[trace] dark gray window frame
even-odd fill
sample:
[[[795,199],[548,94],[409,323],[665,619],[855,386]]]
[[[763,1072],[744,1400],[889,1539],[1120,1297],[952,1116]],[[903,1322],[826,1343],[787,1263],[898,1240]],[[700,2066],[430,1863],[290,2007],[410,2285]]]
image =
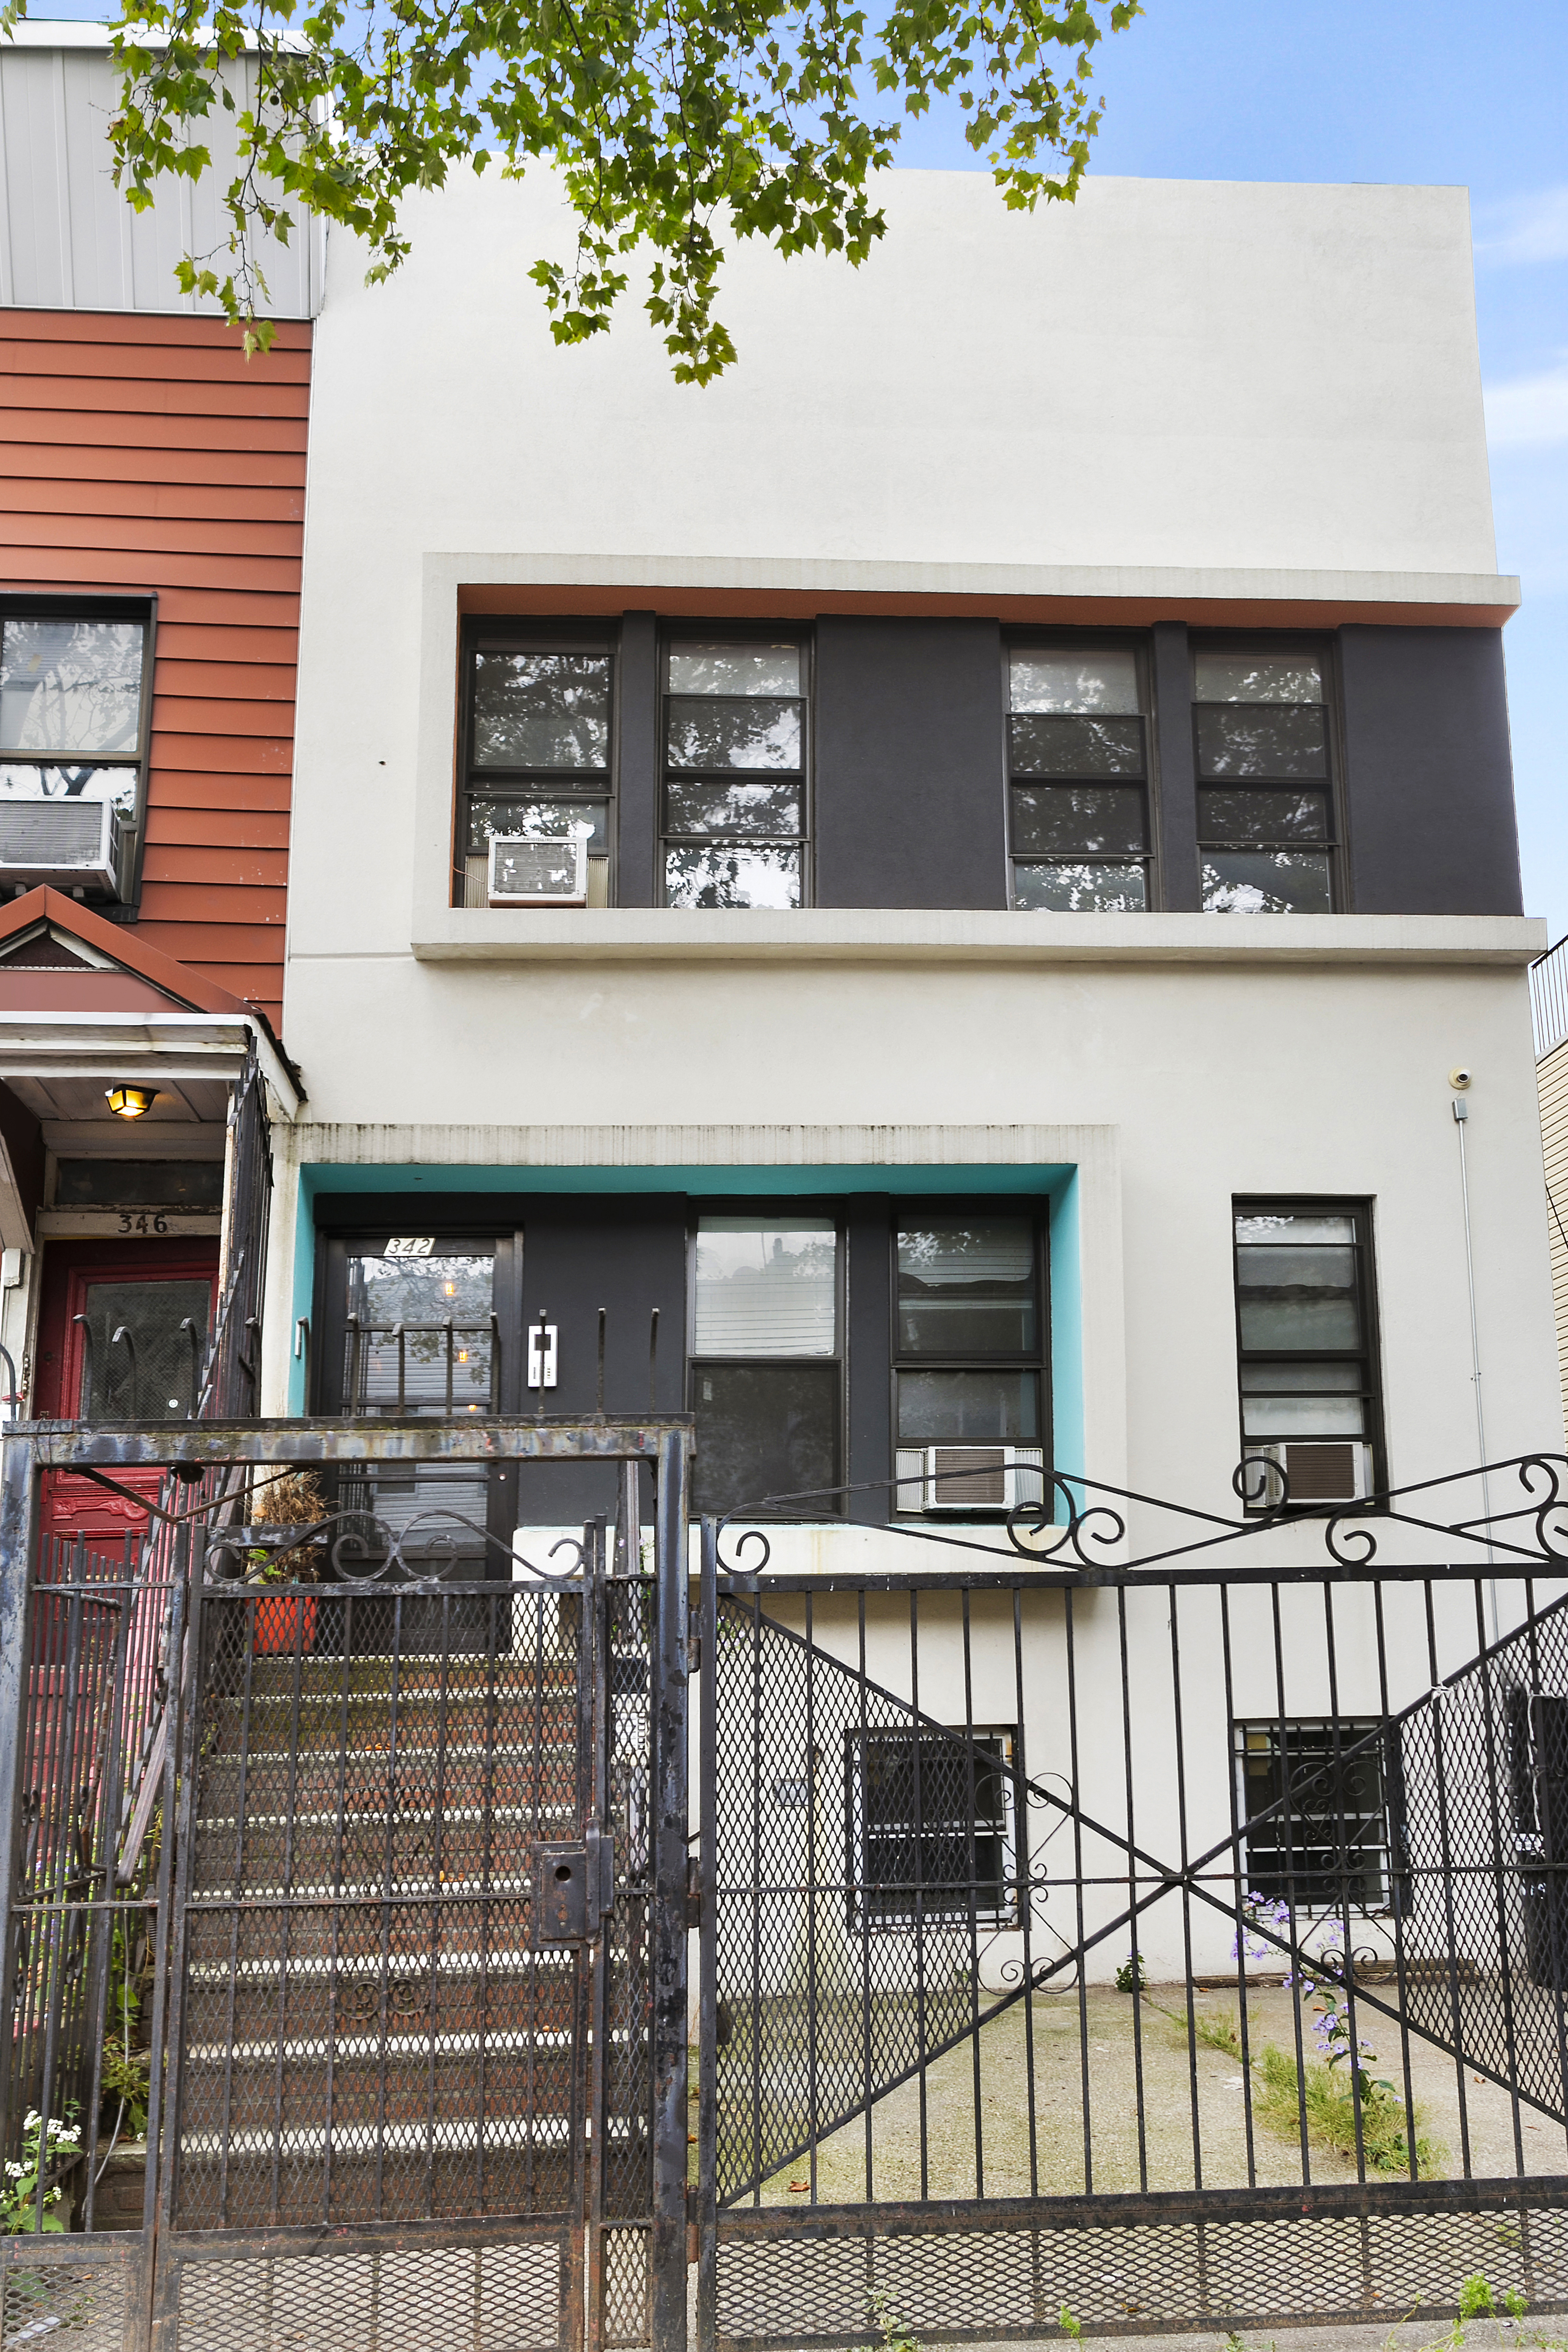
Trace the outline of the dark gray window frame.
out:
[[[815,745],[815,633],[810,625],[798,623],[666,618],[660,621],[658,642],[657,745],[657,791],[655,862],[656,904],[668,907],[667,853],[668,848],[733,845],[754,847],[798,847],[800,855],[800,908],[813,906],[816,898]],[[687,641],[742,644],[788,643],[798,646],[801,657],[801,832],[795,835],[690,835],[672,831],[668,823],[667,789],[672,776],[721,782],[748,773],[786,775],[790,771],[710,771],[672,769],[668,758],[668,659],[671,650]]]
[[[1006,903],[1011,909],[1019,906],[1014,877],[1018,864],[1054,863],[1115,866],[1142,863],[1145,872],[1145,911],[1159,911],[1163,904],[1161,810],[1159,789],[1159,729],[1152,643],[1148,631],[1103,629],[1081,631],[1045,630],[1016,627],[1003,631],[1001,677],[1003,713],[1005,823],[1007,845]],[[1069,652],[1132,651],[1137,668],[1143,757],[1142,777],[1119,780],[1106,777],[1036,779],[1014,769],[1012,751],[1011,662],[1013,653],[1032,650]],[[1099,788],[1120,782],[1142,787],[1144,848],[1137,856],[1091,852],[1076,858],[1067,852],[1057,857],[1017,849],[1015,828],[1016,785],[1039,782],[1066,791]]]
[[[840,1486],[845,1480],[849,1449],[849,1391],[852,1374],[848,1339],[848,1265],[849,1242],[847,1204],[842,1198],[792,1195],[778,1198],[745,1195],[735,1198],[704,1196],[691,1200],[687,1226],[686,1306],[686,1388],[688,1410],[700,1414],[697,1385],[702,1368],[769,1365],[833,1364],[838,1376],[834,1436]],[[696,1350],[696,1255],[700,1219],[710,1216],[755,1219],[758,1223],[787,1226],[791,1216],[833,1219],[835,1233],[835,1349],[829,1356],[699,1355]],[[845,1498],[840,1493],[818,1508],[747,1514],[767,1522],[845,1518]],[[693,1517],[699,1513],[694,1482]]]
[[[1366,1405],[1366,1436],[1348,1443],[1365,1443],[1371,1450],[1373,1487],[1380,1492],[1388,1486],[1372,1196],[1360,1195],[1234,1195],[1230,1204],[1230,1239],[1237,1389],[1238,1461],[1245,1460],[1248,1446],[1258,1447],[1276,1441],[1247,1437],[1242,1370],[1247,1360],[1354,1361],[1364,1363],[1366,1379],[1360,1392]],[[1352,1214],[1358,1219],[1356,1254],[1363,1342],[1362,1350],[1292,1350],[1278,1348],[1250,1350],[1243,1347],[1237,1217],[1250,1214]]]
[[[125,857],[126,888],[122,899],[90,899],[92,910],[105,919],[124,924],[136,921],[140,915],[150,786],[151,744],[159,599],[156,591],[73,593],[33,593],[0,591],[0,620],[31,617],[142,622],[143,655],[138,717],[138,746],[134,754],[104,754],[81,764],[134,770],[137,781],[131,836]],[[28,753],[11,760],[8,764],[74,764],[41,760]]]
[[[1338,637],[1334,634],[1306,631],[1192,631],[1188,632],[1189,723],[1191,731],[1200,907],[1205,857],[1210,851],[1326,847],[1329,860],[1331,912],[1352,911],[1352,865],[1348,799],[1345,789],[1347,763]],[[1204,777],[1198,740],[1199,710],[1218,706],[1200,703],[1196,692],[1196,657],[1202,653],[1274,655],[1310,654],[1322,664],[1328,774],[1325,782],[1330,838],[1325,844],[1284,840],[1244,844],[1215,842],[1205,835],[1205,793],[1211,789],[1255,789],[1286,795],[1291,789],[1314,788],[1307,779],[1245,779],[1228,784]]]
[[[550,798],[606,803],[607,906],[616,904],[618,782],[620,761],[620,626],[617,619],[591,616],[537,617],[530,615],[466,614],[460,637],[458,750],[448,887],[452,905],[465,907],[470,803],[476,799]],[[496,639],[495,650],[606,653],[610,666],[610,731],[605,771],[477,768],[473,757],[474,656],[486,638]],[[597,778],[602,772],[603,787],[590,789],[572,780],[584,776]]]
[[[1050,1202],[1036,1195],[927,1196],[897,1194],[890,1197],[887,1244],[889,1270],[889,1476],[895,1475],[899,1450],[899,1379],[901,1371],[922,1370],[1014,1370],[1037,1371],[1039,1381],[1039,1436],[1044,1480],[1049,1481],[1054,1469],[1054,1415],[1052,1381],[1052,1301],[1050,1274]],[[939,1359],[910,1353],[900,1349],[898,1253],[900,1229],[921,1221],[989,1216],[1027,1216],[1034,1224],[1037,1321],[1037,1349],[1032,1354],[953,1355]],[[923,1512],[900,1508],[896,1490],[889,1487],[889,1517],[896,1520],[923,1521]],[[975,1520],[995,1523],[1003,1514],[977,1509],[972,1515]]]

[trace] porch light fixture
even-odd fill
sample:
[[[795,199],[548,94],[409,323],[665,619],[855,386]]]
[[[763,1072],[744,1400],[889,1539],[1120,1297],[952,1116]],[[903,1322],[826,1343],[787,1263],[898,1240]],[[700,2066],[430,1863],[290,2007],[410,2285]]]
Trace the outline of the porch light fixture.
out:
[[[120,1084],[106,1090],[106,1098],[111,1109],[116,1115],[128,1119],[139,1118],[150,1110],[157,1096],[157,1089],[145,1086]]]

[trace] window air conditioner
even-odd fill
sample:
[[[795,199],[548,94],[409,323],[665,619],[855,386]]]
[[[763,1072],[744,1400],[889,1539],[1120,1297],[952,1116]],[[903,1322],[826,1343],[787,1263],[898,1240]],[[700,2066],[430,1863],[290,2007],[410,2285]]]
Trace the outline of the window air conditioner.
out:
[[[1364,1442],[1291,1441],[1247,1446],[1247,1464],[1259,1464],[1258,1470],[1248,1469],[1245,1483],[1248,1510],[1278,1509],[1288,1493],[1289,1506],[1362,1500],[1372,1492],[1371,1449]],[[1276,1473],[1283,1469],[1284,1482]]]
[[[1009,1511],[1018,1506],[1043,1505],[1045,1499],[1044,1456],[1040,1447],[945,1445],[897,1451],[895,1507],[902,1511],[969,1515],[978,1510]]]
[[[123,895],[121,869],[128,828],[112,803],[73,798],[0,803],[0,882],[26,887],[47,884],[67,891],[84,890],[117,898]]]
[[[527,835],[493,835],[489,844],[489,902],[493,907],[525,906],[585,906],[587,902],[587,835],[568,838]]]

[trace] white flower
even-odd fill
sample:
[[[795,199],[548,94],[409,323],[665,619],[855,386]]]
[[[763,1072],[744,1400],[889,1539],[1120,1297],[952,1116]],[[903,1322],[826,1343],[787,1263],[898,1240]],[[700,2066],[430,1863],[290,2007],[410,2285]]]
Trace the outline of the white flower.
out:
[[[13,2178],[21,2178],[26,2168],[21,2161],[7,2161],[5,2168],[6,2174]]]
[[[38,2110],[33,2109],[28,2111],[24,2119],[24,2129],[30,2130],[38,2126],[42,2119]]]

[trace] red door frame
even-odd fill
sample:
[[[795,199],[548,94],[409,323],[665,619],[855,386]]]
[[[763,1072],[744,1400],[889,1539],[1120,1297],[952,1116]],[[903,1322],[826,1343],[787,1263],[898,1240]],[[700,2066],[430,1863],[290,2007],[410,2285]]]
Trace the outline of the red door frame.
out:
[[[216,1239],[155,1239],[130,1244],[119,1238],[96,1241],[57,1240],[47,1244],[38,1331],[37,1363],[33,1384],[33,1412],[39,1419],[78,1419],[86,1337],[74,1317],[84,1311],[88,1286],[96,1281],[159,1282],[206,1278],[210,1281],[209,1337],[216,1311],[220,1249]],[[55,1472],[45,1476],[42,1530],[48,1536],[84,1534],[94,1549],[117,1545],[127,1533],[141,1533],[148,1517],[129,1500],[71,1473]],[[121,1473],[116,1482],[156,1499],[163,1473],[155,1470]]]

